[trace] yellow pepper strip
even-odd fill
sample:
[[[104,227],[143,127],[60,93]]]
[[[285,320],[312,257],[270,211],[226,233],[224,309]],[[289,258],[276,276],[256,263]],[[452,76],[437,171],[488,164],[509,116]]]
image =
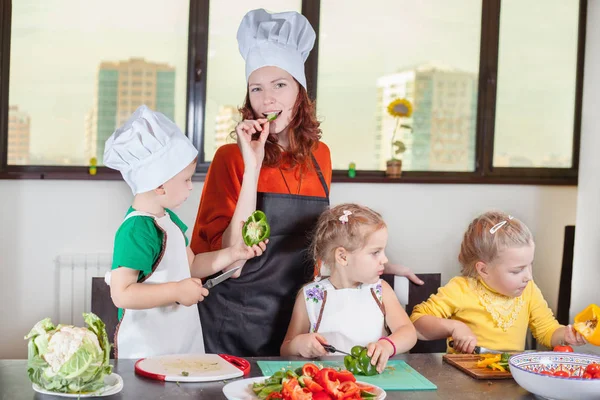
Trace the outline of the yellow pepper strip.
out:
[[[505,368],[500,365],[496,363],[491,363],[490,366],[492,370],[497,370],[502,372],[506,372]]]
[[[575,321],[573,328],[581,334],[588,342],[597,346],[600,346],[600,326],[599,322],[600,318],[600,307],[594,304],[591,304],[575,317]]]
[[[501,355],[499,354],[497,355],[493,356],[495,357],[484,358],[477,362],[477,367],[483,368],[487,367],[487,366],[498,362],[501,361]]]

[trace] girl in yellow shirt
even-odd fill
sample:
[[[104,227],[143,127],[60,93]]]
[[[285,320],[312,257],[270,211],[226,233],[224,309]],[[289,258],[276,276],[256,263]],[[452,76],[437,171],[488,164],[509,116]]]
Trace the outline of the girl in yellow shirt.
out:
[[[455,277],[428,299],[414,308],[411,317],[421,340],[433,340],[452,337],[455,352],[472,353],[476,345],[494,350],[523,351],[528,326],[536,339],[545,346],[552,347],[560,344],[581,345],[585,344],[583,337],[570,326],[561,326],[556,320],[537,286],[532,280],[532,268],[535,246],[531,232],[526,225],[517,219],[501,212],[488,212],[473,220],[465,232],[459,256],[462,276]]]

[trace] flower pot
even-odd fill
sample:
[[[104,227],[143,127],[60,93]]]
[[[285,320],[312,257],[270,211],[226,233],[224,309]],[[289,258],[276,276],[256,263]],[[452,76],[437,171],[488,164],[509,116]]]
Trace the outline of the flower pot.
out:
[[[398,178],[401,176],[402,170],[402,160],[398,159],[394,159],[392,160],[388,160],[387,163],[386,176],[392,178]]]

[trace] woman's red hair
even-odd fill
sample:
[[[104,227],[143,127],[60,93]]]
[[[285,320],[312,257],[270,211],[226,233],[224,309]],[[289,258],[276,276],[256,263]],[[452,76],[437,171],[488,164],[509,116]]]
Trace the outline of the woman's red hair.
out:
[[[299,90],[297,98],[293,109],[292,118],[289,124],[289,150],[285,155],[284,161],[284,150],[278,143],[277,135],[269,134],[265,147],[265,156],[263,162],[263,166],[274,167],[281,166],[284,162],[286,167],[292,168],[298,165],[306,168],[313,164],[310,161],[310,156],[315,149],[321,137],[320,123],[316,117],[316,111],[315,104],[309,97],[305,88],[298,84]],[[239,110],[243,119],[255,119],[256,117],[251,107],[249,96],[249,92],[247,91],[244,104]]]

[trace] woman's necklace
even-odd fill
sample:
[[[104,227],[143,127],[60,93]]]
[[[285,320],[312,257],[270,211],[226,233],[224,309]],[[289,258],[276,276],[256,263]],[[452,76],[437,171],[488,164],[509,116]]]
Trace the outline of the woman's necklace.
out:
[[[278,168],[280,172],[284,182],[289,194],[293,194],[292,193],[285,177],[281,168],[280,166],[279,168]],[[300,191],[302,180],[302,172],[300,172],[300,176],[297,189],[297,193],[296,194],[298,195]]]

